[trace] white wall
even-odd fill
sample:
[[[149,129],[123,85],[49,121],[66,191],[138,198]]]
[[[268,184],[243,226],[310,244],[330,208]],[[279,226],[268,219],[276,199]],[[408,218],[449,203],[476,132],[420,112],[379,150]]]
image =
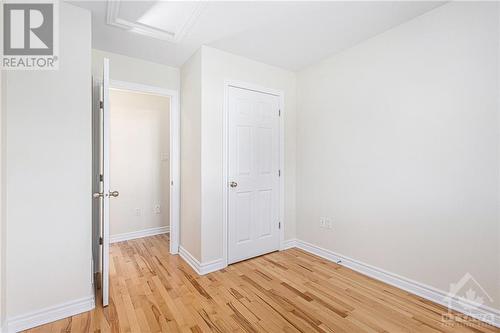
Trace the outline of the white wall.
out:
[[[118,200],[111,200],[110,207],[110,233],[111,237],[122,234],[169,226],[169,168],[169,125],[170,99],[166,97],[116,90],[110,90],[110,185],[112,190],[118,190],[120,195]],[[159,211],[154,210],[159,205]]]
[[[295,152],[296,143],[295,138],[296,123],[295,109],[296,81],[294,73],[212,48],[203,46],[201,52],[201,67],[202,73],[201,140],[202,190],[201,194],[202,206],[202,233],[202,261],[207,262],[223,258],[223,176],[222,172],[223,140],[223,118],[224,80],[233,80],[246,82],[272,89],[284,91],[285,101],[284,119],[285,123],[284,133],[285,137],[285,215],[284,219],[285,239],[295,238],[295,165],[296,161]]]
[[[181,201],[180,224],[180,245],[190,253],[198,260],[201,260],[201,51],[197,51],[181,68],[181,163]]]
[[[7,132],[5,138],[6,206],[6,230],[8,234],[6,248],[6,297],[7,315],[9,319],[21,315],[80,299],[93,297],[91,263],[91,61],[91,17],[88,11],[60,2],[60,65],[58,71],[8,71],[1,73],[4,77],[3,114]]]
[[[111,80],[123,81],[163,88],[173,90],[178,90],[180,86],[180,72],[178,68],[168,66],[138,59],[118,54],[92,49],[92,72],[95,77],[102,77],[102,66],[104,57],[110,59],[110,76]]]
[[[297,235],[299,239],[448,292],[450,284],[458,281],[465,273],[470,272],[496,301],[493,306],[500,310],[500,293],[499,154],[498,5],[493,2],[456,2],[445,5],[298,73],[297,164]],[[333,218],[333,230],[321,229],[319,224],[320,215]]]

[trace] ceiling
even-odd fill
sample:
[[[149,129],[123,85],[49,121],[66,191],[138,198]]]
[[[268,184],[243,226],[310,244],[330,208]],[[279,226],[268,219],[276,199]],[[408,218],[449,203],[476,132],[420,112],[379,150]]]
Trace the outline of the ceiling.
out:
[[[70,1],[74,4],[92,11],[92,31],[93,47],[102,50],[126,55],[172,66],[179,67],[202,45],[207,45],[252,59],[287,69],[296,71],[422,14],[442,4],[442,2],[408,1],[386,2],[371,1],[363,2],[307,2],[287,1],[275,2],[253,1],[220,2],[128,1]]]

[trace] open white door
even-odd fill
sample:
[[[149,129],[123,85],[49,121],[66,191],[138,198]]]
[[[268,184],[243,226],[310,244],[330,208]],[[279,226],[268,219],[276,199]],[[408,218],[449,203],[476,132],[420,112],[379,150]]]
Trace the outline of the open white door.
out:
[[[96,152],[97,163],[99,172],[98,177],[98,184],[94,188],[99,190],[93,194],[94,198],[101,201],[94,207],[98,207],[99,227],[99,241],[101,252],[100,264],[101,279],[100,284],[102,292],[102,300],[103,306],[109,305],[109,222],[110,216],[109,209],[110,197],[116,197],[120,194],[116,191],[110,191],[110,163],[109,152],[110,142],[109,138],[110,128],[109,80],[109,60],[104,58],[103,69],[103,76],[100,82],[100,97],[98,114],[94,126],[98,127],[97,133],[98,138],[94,141],[99,147]]]
[[[109,132],[110,126],[109,122],[110,118],[109,91],[109,59],[105,58],[103,65],[102,94],[102,146],[102,169],[103,195],[101,196],[103,201],[102,208],[102,291],[102,296],[103,306],[107,306],[109,303],[109,220],[110,216],[109,212],[110,188],[110,174],[109,139]]]

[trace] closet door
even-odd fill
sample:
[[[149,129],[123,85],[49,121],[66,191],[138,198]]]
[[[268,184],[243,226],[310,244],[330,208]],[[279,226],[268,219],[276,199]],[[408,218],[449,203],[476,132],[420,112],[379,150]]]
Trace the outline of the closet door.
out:
[[[230,86],[228,100],[229,124],[229,215],[228,228],[229,238],[228,258],[231,263],[268,253],[279,249],[279,198],[280,193],[279,170],[280,160],[279,151],[280,138],[279,127],[279,97],[274,95]]]

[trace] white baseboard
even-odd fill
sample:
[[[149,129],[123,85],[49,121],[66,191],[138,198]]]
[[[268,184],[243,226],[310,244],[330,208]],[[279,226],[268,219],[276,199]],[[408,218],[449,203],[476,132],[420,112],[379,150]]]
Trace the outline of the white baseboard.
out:
[[[449,304],[446,300],[449,295],[449,293],[435,288],[381,269],[350,258],[301,240],[289,240],[287,244],[288,248],[293,247],[292,245],[305,251],[314,254],[330,261],[332,261],[375,279],[396,287],[421,297],[459,312],[463,309],[471,306],[473,304],[467,304],[461,299],[455,298]],[[496,327],[500,327],[500,311],[487,306],[480,306],[475,311],[476,315],[469,314],[470,316],[488,323]]]
[[[284,250],[292,248],[297,247],[297,239],[291,239],[283,241],[282,245],[281,250]]]
[[[205,263],[201,263],[184,248],[181,246],[179,246],[179,254],[181,258],[189,264],[198,275],[204,275],[225,268],[224,259],[219,259],[209,262]]]
[[[18,332],[69,317],[94,309],[95,305],[94,296],[90,296],[84,298],[47,308],[11,318],[7,319],[7,333],[13,333]]]
[[[110,236],[110,243],[122,242],[123,241],[146,237],[151,236],[162,234],[169,233],[171,227],[167,226],[163,226],[165,227],[161,227],[146,229],[138,231],[131,232],[113,235]]]

